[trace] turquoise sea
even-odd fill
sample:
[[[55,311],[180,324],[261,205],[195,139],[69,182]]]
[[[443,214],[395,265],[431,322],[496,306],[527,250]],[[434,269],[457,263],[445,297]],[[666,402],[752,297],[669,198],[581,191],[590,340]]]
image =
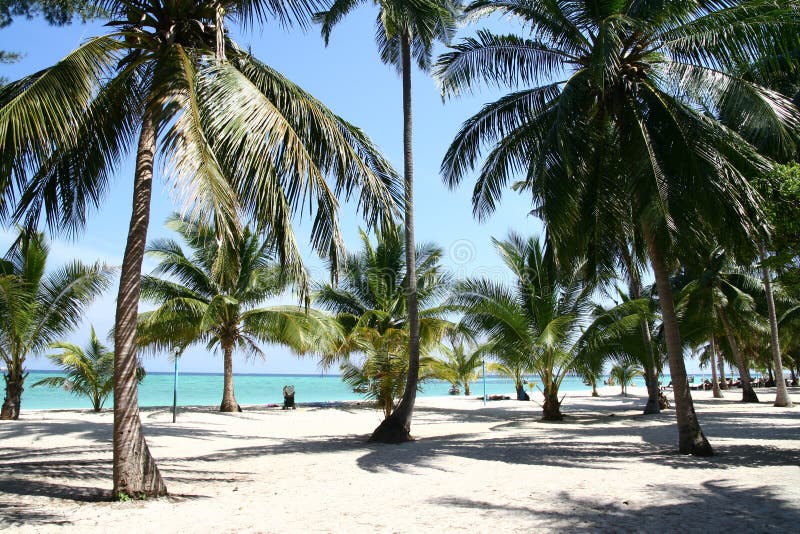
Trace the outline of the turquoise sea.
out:
[[[337,375],[283,375],[244,374],[235,376],[234,381],[237,400],[241,405],[277,404],[283,401],[282,390],[285,385],[295,385],[295,399],[298,403],[339,401],[364,399],[363,395],[356,393]],[[91,408],[89,401],[74,395],[60,388],[32,387],[33,383],[47,376],[59,376],[59,372],[31,371],[26,380],[22,401],[22,410],[42,409]],[[207,374],[188,373],[178,375],[178,406],[214,406],[220,404],[224,380],[221,374]],[[170,373],[153,373],[147,375],[139,388],[139,402],[141,406],[172,406],[174,374]],[[486,394],[503,394],[513,396],[515,391],[512,379],[488,376],[486,380]],[[448,395],[449,383],[441,381],[431,381],[423,384],[420,396],[439,396]],[[579,377],[567,377],[562,384],[562,391],[590,390]],[[471,396],[483,395],[483,383],[479,380],[471,385]],[[634,385],[643,386],[643,381],[637,377]],[[113,403],[110,397],[104,408],[112,407]]]

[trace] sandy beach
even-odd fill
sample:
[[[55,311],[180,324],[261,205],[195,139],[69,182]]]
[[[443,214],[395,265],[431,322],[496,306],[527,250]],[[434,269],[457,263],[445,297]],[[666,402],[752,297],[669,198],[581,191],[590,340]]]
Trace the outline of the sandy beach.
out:
[[[335,407],[299,407],[295,412],[247,406],[245,413],[221,415],[210,408],[187,408],[173,425],[169,408],[147,409],[141,413],[148,441],[169,488],[170,497],[145,501],[110,502],[112,412],[94,414],[84,411],[24,411],[20,421],[0,423],[0,527],[22,532],[373,532],[710,531],[755,531],[795,530],[800,522],[800,409],[773,408],[774,390],[758,390],[761,405],[742,405],[739,391],[727,392],[724,400],[711,399],[711,392],[693,392],[700,421],[717,454],[709,459],[678,455],[674,411],[646,417],[640,415],[643,390],[632,389],[628,397],[619,396],[619,388],[605,388],[600,399],[571,391],[563,402],[564,423],[540,423],[537,402],[492,401],[487,406],[471,397],[419,398],[412,431],[417,440],[400,446],[369,444],[365,439],[380,420],[380,412],[362,405],[346,404]],[[794,402],[800,404],[800,388],[791,388]]]

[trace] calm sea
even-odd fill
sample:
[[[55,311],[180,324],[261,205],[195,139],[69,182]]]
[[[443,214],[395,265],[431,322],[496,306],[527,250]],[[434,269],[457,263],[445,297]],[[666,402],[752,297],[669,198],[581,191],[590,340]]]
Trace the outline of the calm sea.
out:
[[[237,400],[242,405],[283,403],[282,388],[286,385],[295,385],[295,399],[297,403],[354,400],[365,398],[360,394],[356,393],[337,375],[281,375],[245,374],[235,376],[234,381]],[[31,371],[26,381],[22,401],[22,410],[41,409],[90,408],[88,400],[74,395],[60,388],[32,387],[33,383],[47,376],[59,376],[59,372]],[[205,374],[188,373],[178,375],[178,404],[184,406],[213,406],[220,404],[223,387],[223,378],[221,374]],[[139,402],[141,406],[172,406],[174,377],[172,373],[153,373],[147,375],[139,388]],[[513,380],[491,376],[486,379],[486,394],[497,394],[514,395]],[[442,381],[431,381],[423,384],[420,396],[447,396],[450,384]],[[580,378],[567,377],[562,384],[562,391],[588,390]],[[471,385],[471,395],[478,396],[483,394],[483,383],[479,380]],[[104,408],[112,407],[113,401],[109,398]],[[635,385],[644,386],[642,379],[637,379]]]

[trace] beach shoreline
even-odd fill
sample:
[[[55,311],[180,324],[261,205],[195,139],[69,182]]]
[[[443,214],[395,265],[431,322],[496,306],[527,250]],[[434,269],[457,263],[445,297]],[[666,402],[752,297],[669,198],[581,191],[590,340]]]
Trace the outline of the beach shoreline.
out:
[[[563,422],[541,423],[538,402],[492,401],[483,406],[479,395],[419,398],[412,428],[416,441],[399,446],[370,444],[365,440],[380,420],[380,412],[356,400],[329,406],[299,406],[296,411],[245,405],[243,413],[221,414],[212,407],[181,408],[176,424],[171,422],[171,406],[142,408],[142,419],[148,441],[170,491],[169,498],[110,503],[112,411],[24,410],[20,421],[0,423],[0,526],[23,532],[87,531],[234,532],[340,532],[344,531],[419,532],[465,529],[475,532],[501,531],[649,530],[655,520],[663,531],[792,529],[800,518],[800,410],[771,407],[774,390],[758,390],[763,402],[756,405],[739,404],[740,390],[728,391],[725,399],[713,399],[708,391],[692,392],[700,421],[718,455],[707,459],[679,456],[673,410],[654,416],[640,415],[644,400],[642,388],[632,388],[628,397],[619,396],[619,387],[605,387],[597,399],[586,393],[566,392]],[[800,388],[790,388],[794,401],[800,404]]]

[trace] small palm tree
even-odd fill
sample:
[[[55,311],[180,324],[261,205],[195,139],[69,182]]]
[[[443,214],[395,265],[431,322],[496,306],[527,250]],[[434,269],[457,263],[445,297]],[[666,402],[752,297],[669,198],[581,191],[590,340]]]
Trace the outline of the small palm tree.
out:
[[[479,373],[484,361],[483,347],[474,347],[458,336],[452,336],[450,346],[442,345],[440,351],[446,359],[436,359],[432,362],[434,374],[436,378],[449,382],[454,388],[463,387],[465,396],[470,395],[470,384],[479,378]]]
[[[19,419],[24,382],[26,376],[25,363],[28,355],[40,353],[51,343],[67,334],[79,325],[90,303],[109,287],[116,269],[100,263],[88,266],[77,260],[46,273],[49,250],[42,233],[29,234],[21,231],[6,259],[0,260],[0,357],[6,368],[5,381],[5,398],[0,415],[0,419]]]
[[[316,350],[323,351],[334,326],[321,315],[298,306],[261,306],[265,301],[284,294],[290,282],[273,259],[270,245],[246,228],[234,236],[232,246],[220,241],[216,227],[192,221],[185,217],[174,215],[167,220],[167,226],[179,234],[190,250],[187,254],[178,242],[171,240],[156,240],[148,246],[147,253],[159,261],[154,274],[142,278],[142,298],[146,301],[158,305],[158,309],[140,314],[137,337],[140,346],[154,351],[203,342],[210,350],[219,347],[223,354],[224,386],[220,410],[226,412],[241,411],[234,394],[233,371],[233,354],[235,349],[244,350],[248,355],[264,357],[259,343],[277,343],[287,345],[299,354]]]
[[[398,358],[408,360],[407,356],[411,338],[408,309],[405,291],[408,286],[406,269],[404,265],[405,243],[402,229],[391,228],[377,233],[377,245],[373,245],[365,233],[361,232],[363,251],[349,255],[337,284],[325,284],[318,288],[313,297],[315,305],[333,314],[343,333],[342,342],[323,359],[326,366],[344,358],[347,369],[353,370],[359,367],[347,362],[352,354],[359,353],[366,355],[367,365],[386,376],[386,389],[376,394],[386,407],[389,399],[396,399],[396,392],[405,393],[409,381],[383,371],[403,369],[408,374],[408,363],[401,364]],[[438,305],[449,289],[449,278],[440,264],[442,250],[432,245],[422,244],[416,248],[416,284],[420,307],[420,348],[423,358],[440,346],[443,334],[453,326],[445,317],[447,309]],[[429,375],[425,365],[416,370],[415,389],[419,378]],[[365,378],[377,375],[372,372],[362,372]]]
[[[610,377],[621,386],[621,395],[626,396],[627,394],[627,386],[633,383],[634,378],[645,375],[643,369],[637,364],[626,362],[621,362],[612,366],[610,370]]]
[[[560,384],[568,373],[576,368],[581,329],[588,316],[591,305],[590,295],[593,288],[581,277],[582,264],[568,266],[558,265],[551,249],[534,237],[525,240],[513,232],[506,241],[493,240],[497,249],[513,276],[515,282],[509,287],[488,279],[471,279],[458,284],[454,292],[454,305],[464,313],[463,323],[468,331],[486,335],[486,352],[501,358],[511,358],[517,371],[530,367],[540,378],[544,394],[543,420],[562,420],[558,395]],[[518,389],[521,385],[521,379],[516,379]]]
[[[350,334],[347,341],[351,346],[351,350],[357,350],[363,357],[363,361],[358,362],[348,357],[340,366],[343,380],[353,387],[355,391],[364,391],[368,398],[374,399],[382,410],[385,418],[390,416],[405,389],[408,370],[408,330],[390,328],[381,333],[375,329],[367,327],[356,327]],[[420,389],[423,382],[436,376],[433,370],[434,360],[424,355],[421,359],[419,382]]]
[[[85,348],[66,342],[51,343],[49,348],[62,349],[61,353],[49,355],[49,358],[67,377],[49,377],[38,381],[32,386],[60,387],[79,397],[86,397],[90,400],[94,412],[99,412],[113,388],[113,377],[114,355],[97,337],[94,328],[91,326],[89,343]],[[137,379],[139,383],[145,378],[145,368],[140,364],[137,368]]]
[[[529,358],[521,357],[508,353],[501,355],[493,355],[493,358],[500,361],[490,362],[487,367],[488,372],[509,378],[513,380],[518,400],[525,388],[524,375],[535,371]]]

